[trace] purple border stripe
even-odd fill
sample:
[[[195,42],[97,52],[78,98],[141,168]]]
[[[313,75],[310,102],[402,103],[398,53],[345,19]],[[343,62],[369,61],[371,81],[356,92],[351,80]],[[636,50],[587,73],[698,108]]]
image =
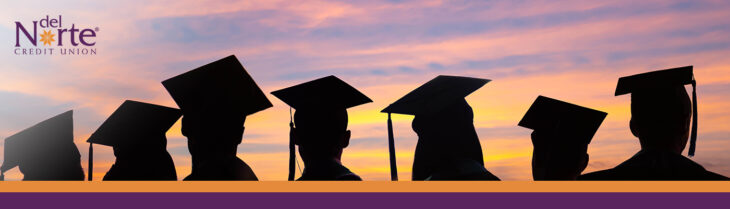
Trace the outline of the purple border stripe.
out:
[[[363,208],[374,209],[399,207],[404,209],[417,208],[440,208],[444,209],[473,208],[575,208],[587,209],[618,208],[677,208],[690,209],[727,208],[730,203],[730,193],[0,193],[0,207],[5,208],[89,208],[106,209],[123,208],[127,209],[146,208],[174,209],[181,208],[200,208],[204,209],[223,208],[340,208],[356,209]]]

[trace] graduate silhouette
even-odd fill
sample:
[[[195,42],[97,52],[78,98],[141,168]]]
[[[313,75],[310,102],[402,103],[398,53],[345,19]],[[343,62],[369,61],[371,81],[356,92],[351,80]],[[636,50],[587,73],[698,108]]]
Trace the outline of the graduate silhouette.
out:
[[[651,72],[620,78],[616,90],[615,96],[631,93],[631,116],[630,127],[632,134],[639,139],[641,150],[629,159],[614,168],[582,175],[579,179],[586,180],[727,180],[727,177],[708,171],[700,165],[681,155],[687,144],[689,137],[690,143],[688,155],[693,156],[695,152],[695,146],[697,134],[697,108],[696,83],[694,79],[692,66],[682,67]],[[691,103],[689,96],[684,88],[686,84],[691,84],[693,88],[693,98]],[[690,120],[692,120],[692,128],[690,132]]]
[[[247,116],[273,106],[255,82],[235,56],[232,55],[169,79],[162,82],[165,87],[183,112],[182,125],[182,134],[188,138],[188,149],[192,157],[192,173],[183,180],[258,180],[252,169],[247,164],[237,157],[237,146],[241,143],[244,130],[244,123]]]
[[[389,114],[389,137],[391,148],[391,168],[395,170],[395,159],[394,155],[392,126],[390,122],[390,114],[395,113],[411,115],[415,116],[412,122],[412,127],[418,136],[412,172],[412,180],[500,180],[484,167],[483,156],[479,139],[473,124],[473,112],[471,106],[466,102],[465,97],[485,85],[490,80],[475,78],[451,76],[445,76],[441,75],[424,84],[388,106],[382,112]],[[392,179],[397,181],[397,175],[392,174]]]
[[[583,107],[547,97],[539,96],[528,110],[518,125],[534,130],[531,135],[533,147],[532,162],[532,172],[534,180],[575,180],[588,165],[589,157],[587,150],[589,143],[602,122],[606,118],[607,113]]]
[[[73,141],[73,112],[71,110],[39,123],[16,134],[5,139],[4,150],[4,159],[0,171],[3,173],[17,166],[23,175],[23,181],[62,181],[71,180],[84,181],[84,173],[80,161],[80,154],[76,146]]]
[[[87,142],[97,144],[112,146],[116,160],[102,180],[177,180],[177,176],[174,163],[172,158],[166,149],[167,142],[165,132],[180,118],[181,113],[178,109],[140,102],[127,100],[91,135]],[[93,171],[92,167],[90,166],[89,177]],[[90,155],[89,159],[94,159]]]
[[[294,145],[299,145],[299,153],[304,163],[304,170],[299,180],[363,180],[355,174],[342,164],[342,152],[349,144],[351,133],[347,128],[348,122],[348,116],[347,109],[363,104],[373,102],[369,98],[345,82],[334,76],[328,76],[286,88],[271,93],[296,110],[290,132],[290,149],[289,180],[293,180],[295,160],[294,152]]]

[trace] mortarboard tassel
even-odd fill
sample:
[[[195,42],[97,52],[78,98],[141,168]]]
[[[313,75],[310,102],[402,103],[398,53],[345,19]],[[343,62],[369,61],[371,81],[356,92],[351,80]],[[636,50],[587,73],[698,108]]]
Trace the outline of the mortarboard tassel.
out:
[[[389,152],[390,160],[391,180],[394,181],[398,181],[397,167],[396,162],[395,149],[392,122],[391,117],[391,113],[388,113],[388,119],[387,123],[388,127],[388,134]]]
[[[692,97],[693,103],[692,108],[693,106],[692,127],[690,139],[690,146],[688,151],[688,155],[691,157],[695,155],[696,143],[697,136],[698,114],[696,89],[696,80],[693,79],[691,84],[693,89]]]
[[[92,181],[93,177],[93,143],[89,143],[89,152],[88,169],[88,181]]]
[[[295,176],[295,163],[296,157],[294,139],[293,133],[294,127],[291,108],[290,106],[290,120],[289,127],[290,125],[289,142],[289,155],[290,153],[289,160],[289,168],[288,181],[293,181]]]

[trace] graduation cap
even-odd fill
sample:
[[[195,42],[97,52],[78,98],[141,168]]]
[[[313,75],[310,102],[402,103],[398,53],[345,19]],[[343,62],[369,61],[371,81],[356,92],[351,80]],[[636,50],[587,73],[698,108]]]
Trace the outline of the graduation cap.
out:
[[[387,120],[391,171],[391,178],[394,182],[398,180],[395,156],[395,149],[391,113],[411,115],[429,115],[437,113],[441,111],[445,108],[457,102],[464,100],[465,97],[482,87],[491,80],[478,78],[440,75],[412,91],[385,108],[380,112],[388,113],[388,122]]]
[[[559,142],[549,142],[552,143],[564,143],[585,145],[589,144],[596,132],[607,115],[607,113],[600,111],[580,106],[543,96],[538,97],[518,124],[520,126],[538,131],[543,130],[554,130],[560,132],[578,132],[577,139],[583,141]]]
[[[696,82],[693,73],[693,66],[685,66],[681,67],[661,70],[624,77],[619,78],[615,94],[617,96],[640,91],[648,92],[665,91],[670,88],[675,87],[682,87],[685,85],[691,84],[693,89],[692,96],[692,127],[690,141],[690,146],[688,152],[688,156],[694,156],[697,136],[697,118],[698,114],[697,107]]]
[[[259,87],[234,55],[232,55],[216,61],[166,80],[162,82],[163,85],[183,112],[186,113],[222,110],[229,112],[241,113],[247,116],[273,106]]]
[[[4,144],[4,158],[3,163],[0,167],[0,178],[4,179],[4,172],[5,172],[21,164],[25,161],[30,161],[47,160],[46,157],[55,157],[51,155],[64,147],[68,147],[68,144],[73,145],[73,110],[62,113],[6,138]]]
[[[89,152],[89,163],[88,176],[90,181],[92,179],[93,165],[93,144],[98,144],[115,147],[116,146],[140,146],[164,144],[164,138],[150,137],[151,136],[164,136],[168,129],[180,118],[182,113],[178,109],[130,100],[126,100],[102,124],[90,137],[87,141],[90,143]]]
[[[309,109],[346,109],[363,104],[372,102],[372,100],[356,89],[345,82],[336,77],[331,75],[283,89],[271,92],[275,96],[291,107],[298,110]],[[288,180],[294,180],[295,162],[296,158],[295,149],[292,133],[294,126],[291,116],[291,109],[290,112],[290,142],[289,147],[290,151]]]

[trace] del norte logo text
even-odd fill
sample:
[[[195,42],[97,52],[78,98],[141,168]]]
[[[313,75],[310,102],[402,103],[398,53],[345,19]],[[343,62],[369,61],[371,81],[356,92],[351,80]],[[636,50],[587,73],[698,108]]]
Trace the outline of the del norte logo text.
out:
[[[15,48],[13,50],[15,55],[96,55],[97,50],[94,46],[96,45],[96,38],[99,28],[77,28],[75,24],[70,24],[70,27],[63,22],[63,18],[60,14],[57,18],[46,15],[44,18],[24,24],[18,21],[15,22],[16,28]],[[30,44],[29,46],[26,41],[21,46],[21,39],[26,39]]]

